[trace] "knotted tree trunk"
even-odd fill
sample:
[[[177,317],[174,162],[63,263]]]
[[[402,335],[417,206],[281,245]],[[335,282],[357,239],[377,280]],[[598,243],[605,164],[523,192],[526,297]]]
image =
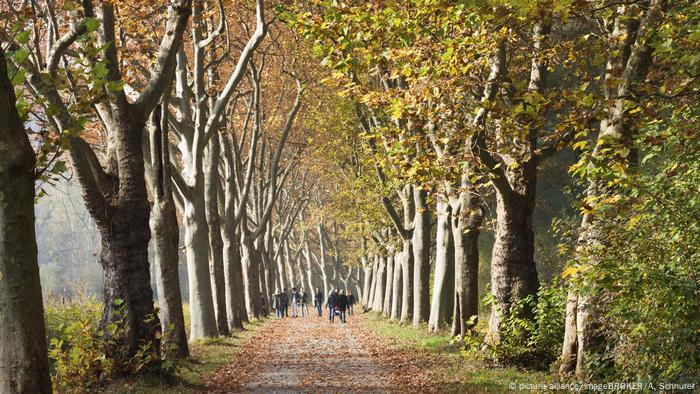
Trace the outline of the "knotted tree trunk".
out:
[[[500,338],[500,324],[504,316],[508,316],[513,299],[519,300],[531,295],[536,295],[539,287],[539,283],[534,256],[534,233],[532,229],[532,223],[535,205],[535,188],[537,176],[537,160],[533,158],[515,170],[521,174],[509,176],[512,187],[509,191],[498,190],[497,195],[497,206],[496,210],[497,218],[495,241],[493,248],[491,266],[491,278],[492,292],[496,300],[489,322],[489,341],[498,342]],[[532,311],[527,306],[523,312],[524,317],[532,317]]]
[[[479,230],[483,215],[479,201],[479,197],[464,187],[458,198],[450,202],[452,209],[451,228],[454,244],[455,290],[452,336],[458,336],[462,338],[475,322],[475,318],[478,314],[478,278],[479,256],[478,246]],[[466,176],[463,176],[462,185],[467,185]]]

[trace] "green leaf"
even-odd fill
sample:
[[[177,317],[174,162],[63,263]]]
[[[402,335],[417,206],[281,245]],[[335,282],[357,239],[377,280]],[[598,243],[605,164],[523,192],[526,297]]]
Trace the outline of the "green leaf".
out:
[[[23,45],[28,43],[29,42],[30,34],[30,30],[25,30],[20,32],[15,36],[15,40],[18,44]]]
[[[91,71],[92,76],[96,79],[99,80],[103,80],[106,76],[108,74],[108,70],[105,62],[99,62],[94,65],[94,66]]]
[[[29,56],[29,52],[28,50],[24,48],[20,48],[13,53],[13,58],[15,63],[18,65],[22,64],[28,57]]]
[[[57,161],[51,169],[51,173],[55,174],[59,174],[65,172],[67,169],[66,162],[64,161]]]
[[[84,23],[88,32],[92,32],[96,31],[99,27],[100,25],[100,21],[96,18],[86,18],[83,23]]]

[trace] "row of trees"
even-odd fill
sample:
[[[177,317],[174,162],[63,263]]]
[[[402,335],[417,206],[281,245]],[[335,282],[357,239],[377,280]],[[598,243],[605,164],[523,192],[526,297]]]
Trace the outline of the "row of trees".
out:
[[[611,369],[633,374],[625,360],[637,340],[660,337],[651,314],[631,318],[638,302],[619,281],[627,259],[611,251],[623,233],[628,241],[635,224],[619,227],[621,223],[641,220],[635,203],[650,196],[639,190],[640,178],[659,169],[659,163],[674,160],[669,139],[649,136],[650,129],[682,134],[687,142],[697,137],[690,126],[679,131],[676,116],[686,119],[698,109],[698,58],[691,54],[697,48],[697,4],[692,1],[532,1],[444,1],[374,2],[320,1],[294,3],[286,8],[285,19],[306,40],[332,74],[331,83],[348,102],[345,114],[354,113],[357,144],[353,154],[362,158],[354,179],[364,184],[353,189],[357,196],[371,189],[382,195],[379,202],[365,204],[367,214],[354,216],[361,224],[356,245],[375,244],[360,257],[365,271],[363,295],[371,308],[403,323],[426,324],[431,332],[451,324],[452,335],[464,338],[476,324],[479,310],[478,278],[480,235],[491,211],[495,215],[494,241],[490,262],[490,314],[485,342],[495,349],[510,338],[506,320],[521,319],[539,325],[536,297],[541,286],[535,259],[536,237],[532,226],[541,164],[561,150],[575,151],[580,161],[571,167],[572,185],[580,185],[579,205],[583,218],[575,241],[562,247],[562,259],[570,259],[562,275],[569,280],[565,330],[561,335],[560,373],[587,378]],[[670,347],[684,347],[686,357],[660,350],[644,360],[643,376],[692,376],[698,359],[686,345],[698,339],[686,325]],[[668,271],[651,273],[632,260],[639,278],[655,278],[654,286],[662,287],[663,277],[697,289],[697,253],[689,252]],[[697,290],[682,304],[683,315],[697,327]],[[664,265],[670,257],[645,255]],[[340,210],[354,209],[351,203],[339,201]],[[375,215],[380,202],[385,216]],[[696,250],[694,240],[682,247]],[[664,300],[662,309],[678,301]],[[615,321],[628,330],[616,331]],[[435,261],[431,287],[431,258]],[[664,156],[657,163],[649,159]]]
[[[189,340],[231,334],[247,321],[267,315],[265,305],[276,288],[353,288],[367,306],[403,323],[439,331],[445,328],[468,345],[479,319],[479,263],[484,260],[482,233],[493,231],[494,243],[490,255],[490,308],[485,340],[492,350],[512,341],[514,320],[531,334],[548,323],[536,298],[543,288],[535,259],[536,236],[533,225],[542,164],[561,150],[574,151],[580,160],[570,168],[583,219],[570,244],[561,247],[569,293],[560,327],[548,340],[561,341],[560,372],[588,379],[601,371],[666,377],[693,376],[698,364],[698,236],[696,189],[697,121],[699,11],[693,1],[463,1],[415,0],[404,3],[324,0],[283,3],[274,14],[266,3],[182,0],[152,4],[115,1],[16,1],[2,3],[2,96],[0,146],[0,318],[0,388],[10,392],[50,392],[49,374],[44,329],[34,230],[33,201],[67,169],[64,155],[83,192],[84,202],[99,231],[104,282],[102,324],[105,333],[118,333],[107,353],[128,371],[129,360],[146,350],[160,358],[161,341],[172,357],[187,356]],[[192,326],[186,329],[178,273],[180,225],[183,229]],[[150,242],[159,303],[154,307],[149,271]],[[661,297],[648,307],[638,306],[650,293]],[[304,55],[310,52],[321,58],[320,67]],[[630,359],[642,369],[625,368]]]
[[[109,339],[107,353],[122,373],[130,373],[129,361],[150,352],[154,363],[163,357],[187,357],[189,340],[228,334],[243,328],[243,323],[267,315],[266,303],[277,288],[342,286],[360,291],[358,271],[344,265],[338,251],[343,245],[341,225],[315,212],[324,201],[305,162],[313,118],[304,114],[319,103],[306,92],[314,86],[314,67],[309,67],[295,40],[262,0],[255,1],[253,10],[244,2],[186,0],[151,4],[114,1],[19,1],[2,3],[2,93],[2,214],[0,221],[1,334],[0,387],[2,392],[51,392],[46,343],[36,339],[45,337],[34,225],[34,202],[69,170],[81,186],[84,203],[100,234],[99,261],[103,271],[103,308],[101,326]],[[191,326],[186,328],[178,272],[180,226],[184,227],[184,247],[187,264]],[[159,302],[155,309],[148,260],[152,260]]]

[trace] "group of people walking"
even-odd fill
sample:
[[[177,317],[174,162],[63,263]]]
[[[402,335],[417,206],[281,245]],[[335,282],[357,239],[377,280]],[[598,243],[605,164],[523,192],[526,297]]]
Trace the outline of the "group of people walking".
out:
[[[350,290],[347,291],[336,288],[329,292],[326,302],[326,307],[328,310],[329,320],[332,324],[337,314],[341,323],[346,323],[346,314],[353,315],[353,307],[356,302],[354,296]],[[317,287],[314,300],[318,315],[320,318],[322,315],[323,294]]]
[[[292,318],[309,316],[308,303],[308,297],[303,288],[298,291],[294,286],[289,294],[286,288],[282,291],[277,290],[273,297],[272,307],[275,309],[277,318],[289,317],[289,309],[291,305]]]
[[[289,317],[289,310],[291,306],[291,318],[309,317],[308,302],[308,296],[302,287],[298,292],[294,286],[289,293],[286,288],[281,292],[278,288],[273,296],[272,305],[276,312],[276,316],[279,318]],[[337,314],[341,323],[346,323],[346,315],[353,315],[353,307],[356,301],[354,296],[350,290],[347,291],[336,288],[330,291],[326,300],[325,305],[328,310],[329,320],[332,324]],[[314,303],[318,316],[322,318],[322,313],[324,301],[324,297],[319,288],[315,288]]]

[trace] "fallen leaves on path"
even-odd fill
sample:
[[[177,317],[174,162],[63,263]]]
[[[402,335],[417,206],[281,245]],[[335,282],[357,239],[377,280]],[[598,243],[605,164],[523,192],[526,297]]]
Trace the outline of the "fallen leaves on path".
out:
[[[440,392],[447,377],[441,374],[448,360],[438,354],[410,349],[401,349],[387,345],[363,324],[364,315],[349,316],[347,324],[331,323],[324,317],[271,319],[254,335],[242,344],[230,363],[206,379],[207,392],[261,392],[270,393],[291,392],[328,393]]]

